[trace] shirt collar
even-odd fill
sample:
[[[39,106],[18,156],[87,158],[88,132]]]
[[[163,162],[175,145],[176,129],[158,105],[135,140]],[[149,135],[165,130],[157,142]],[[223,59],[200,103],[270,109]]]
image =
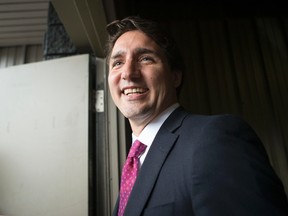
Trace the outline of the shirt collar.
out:
[[[176,108],[180,106],[179,103],[176,103],[172,105],[165,110],[148,124],[143,130],[140,134],[139,137],[136,137],[132,132],[132,138],[133,142],[132,143],[137,139],[144,144],[149,148],[153,141],[160,128],[164,122],[168,117]]]

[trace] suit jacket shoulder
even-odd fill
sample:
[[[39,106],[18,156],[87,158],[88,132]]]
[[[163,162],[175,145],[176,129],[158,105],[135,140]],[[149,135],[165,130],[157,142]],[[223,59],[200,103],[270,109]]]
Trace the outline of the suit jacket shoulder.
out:
[[[210,116],[189,114],[181,106],[173,112],[162,125],[153,142],[139,173],[125,211],[125,216],[174,216],[178,215],[185,216],[201,215],[206,216],[221,216],[225,215],[242,216],[253,216],[257,215],[266,216],[277,216],[288,215],[287,201],[282,184],[272,168],[262,143],[252,128],[242,119],[233,115],[216,115]]]

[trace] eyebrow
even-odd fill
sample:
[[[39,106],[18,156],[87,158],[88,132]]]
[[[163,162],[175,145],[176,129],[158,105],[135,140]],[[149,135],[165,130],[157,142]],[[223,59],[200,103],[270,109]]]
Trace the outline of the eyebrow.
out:
[[[147,54],[154,54],[158,56],[160,54],[154,50],[140,47],[141,48],[136,48],[135,51],[132,52],[136,54],[136,55]],[[126,52],[124,51],[118,51],[118,52],[113,55],[112,55],[110,59],[116,59],[120,56],[121,56]]]

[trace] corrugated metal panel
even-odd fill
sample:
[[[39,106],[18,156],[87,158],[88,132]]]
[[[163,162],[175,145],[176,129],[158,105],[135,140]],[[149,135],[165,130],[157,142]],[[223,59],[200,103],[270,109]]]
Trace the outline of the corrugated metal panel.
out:
[[[0,48],[0,68],[11,67],[9,66],[17,65],[34,62],[41,61],[43,60],[43,52],[42,45],[30,45],[28,46],[22,46],[6,47]]]
[[[28,63],[41,61],[44,60],[43,51],[43,47],[40,45],[30,45],[26,47],[25,62],[23,63]]]
[[[50,0],[0,0],[0,47],[8,46],[23,45],[43,44],[44,38],[45,33],[47,28],[47,21],[49,4]]]

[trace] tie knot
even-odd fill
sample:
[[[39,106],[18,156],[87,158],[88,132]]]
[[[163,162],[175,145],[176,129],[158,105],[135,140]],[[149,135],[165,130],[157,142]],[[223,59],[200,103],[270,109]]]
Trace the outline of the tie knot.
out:
[[[145,150],[147,146],[139,141],[140,140],[136,140],[131,147],[129,152],[128,157],[139,157]]]

